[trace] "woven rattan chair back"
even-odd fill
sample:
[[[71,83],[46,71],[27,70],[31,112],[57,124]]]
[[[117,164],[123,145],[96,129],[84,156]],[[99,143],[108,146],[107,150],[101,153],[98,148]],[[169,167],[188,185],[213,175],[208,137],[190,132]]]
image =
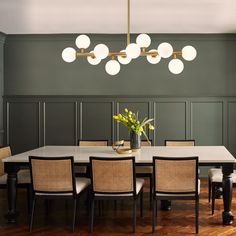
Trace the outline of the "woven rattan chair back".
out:
[[[134,157],[120,158],[108,158],[90,157],[90,161],[92,177],[92,182],[93,192],[102,193],[125,193],[132,192],[136,191],[135,180],[134,167],[135,169],[134,162]]]
[[[85,140],[78,140],[78,146],[108,146],[108,141],[106,140],[93,140],[91,141],[87,140],[89,141]]]
[[[156,192],[165,193],[197,193],[198,167],[198,157],[175,158],[159,157],[153,157],[154,171],[154,179],[155,183],[154,186]]]
[[[12,155],[11,153],[11,149],[8,145],[7,147],[4,147],[0,148],[0,176],[4,175],[5,174],[4,169],[4,162],[3,164],[2,159],[6,158]]]
[[[165,146],[195,146],[195,140],[165,140]]]
[[[42,157],[33,157],[29,157],[30,163],[31,176],[31,180],[33,184],[33,189],[35,192],[56,193],[71,192],[75,192],[75,187],[73,167],[73,157],[60,157],[56,158]]]
[[[152,142],[150,139],[150,143],[147,141],[141,141],[141,146],[152,146]],[[124,142],[124,146],[126,147],[130,147],[130,141],[126,140]]]

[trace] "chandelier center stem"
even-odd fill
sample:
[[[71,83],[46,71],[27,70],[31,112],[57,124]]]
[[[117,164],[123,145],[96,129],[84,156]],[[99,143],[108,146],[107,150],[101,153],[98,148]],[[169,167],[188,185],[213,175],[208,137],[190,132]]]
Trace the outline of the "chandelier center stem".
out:
[[[128,5],[127,8],[127,44],[128,46],[131,42],[130,37],[130,0],[127,0]]]

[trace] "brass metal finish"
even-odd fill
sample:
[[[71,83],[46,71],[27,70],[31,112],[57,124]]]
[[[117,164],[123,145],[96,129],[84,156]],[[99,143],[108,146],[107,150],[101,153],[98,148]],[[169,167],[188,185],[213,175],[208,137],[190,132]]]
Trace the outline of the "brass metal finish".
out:
[[[120,141],[113,142],[115,143],[112,145],[113,150],[117,152],[119,154],[131,154],[132,152],[133,151],[129,148],[121,148],[119,147],[123,147],[124,143],[124,140],[120,140]]]
[[[132,0],[127,0],[127,44],[128,46],[131,42],[130,31],[130,1]],[[95,58],[95,57],[94,53],[86,52],[85,53],[85,49],[81,49],[80,52],[76,52],[76,57],[84,57],[91,56],[89,57]],[[159,52],[146,52],[144,47],[142,47],[141,50],[140,56],[146,56],[151,55],[149,56],[155,57],[160,54],[157,53]],[[122,57],[126,58],[127,56],[125,52],[109,52],[108,56],[112,58],[113,59],[118,56],[122,56]],[[177,58],[177,56],[181,56],[182,54],[182,52],[180,51],[176,51],[172,53],[173,58]]]
[[[128,0],[128,4],[127,9],[128,10],[127,15],[127,20],[128,18],[127,24],[128,28],[127,29],[127,44],[128,46],[131,42],[130,35],[130,0]]]
[[[157,53],[159,52],[146,52],[144,47],[143,49],[142,47],[141,51],[140,56],[146,56],[150,55],[154,57],[160,54]],[[92,58],[96,58],[95,57],[94,53],[86,52],[76,52],[76,57],[91,56]],[[109,52],[108,56],[110,57],[119,56],[125,57],[127,56],[125,52]],[[182,52],[180,51],[174,51],[176,52],[172,52],[174,53],[172,54],[175,59],[177,56],[181,56],[182,54]]]

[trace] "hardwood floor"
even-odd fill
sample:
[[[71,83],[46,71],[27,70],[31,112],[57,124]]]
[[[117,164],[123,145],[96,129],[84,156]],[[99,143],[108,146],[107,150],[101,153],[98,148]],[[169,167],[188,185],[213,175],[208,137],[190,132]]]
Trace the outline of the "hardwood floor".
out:
[[[79,220],[74,234],[71,230],[72,208],[72,204],[63,200],[57,200],[52,202],[48,215],[45,214],[45,207],[43,201],[39,201],[36,206],[35,221],[33,228],[33,233],[28,233],[28,220],[26,194],[25,190],[19,190],[17,206],[20,212],[17,224],[7,224],[3,216],[6,211],[7,202],[6,199],[6,194],[4,190],[0,190],[0,236],[17,236],[34,235],[41,236],[45,235],[50,236],[82,235],[81,236],[89,235],[89,219],[86,213],[85,202],[82,198],[80,202]],[[96,208],[95,213],[94,236],[111,236],[132,235],[132,206],[130,202],[118,202],[116,211],[114,208],[114,201],[104,203],[104,208],[102,216],[98,216],[98,209]],[[153,235],[195,235],[195,229],[194,224],[195,220],[194,211],[194,203],[190,201],[186,202],[182,201],[174,201],[172,204],[172,210],[168,212],[158,211],[158,218],[156,230]],[[210,207],[207,198],[207,181],[202,179],[201,186],[199,229],[199,235],[220,236],[236,235],[236,222],[231,226],[222,226],[221,214],[223,208],[222,199],[216,200],[215,213],[212,217]],[[151,230],[151,211],[149,211],[149,198],[146,192],[144,199],[145,199],[144,208],[144,217],[142,220],[137,213],[137,231],[135,235],[140,236],[152,235]],[[236,216],[236,191],[233,195],[233,205],[232,209]],[[148,183],[144,189],[148,192]]]

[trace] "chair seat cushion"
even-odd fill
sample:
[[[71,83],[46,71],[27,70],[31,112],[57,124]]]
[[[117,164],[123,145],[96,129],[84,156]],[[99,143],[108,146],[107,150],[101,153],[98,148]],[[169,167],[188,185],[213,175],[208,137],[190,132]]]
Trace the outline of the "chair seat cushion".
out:
[[[137,167],[136,168],[136,174],[152,174],[153,172],[153,168],[150,166],[139,166]]]
[[[139,193],[142,188],[144,184],[144,179],[138,178],[136,180],[136,194],[140,194]],[[121,196],[119,197],[125,196],[123,197],[129,196],[133,196],[133,194],[100,194],[96,193],[95,196],[105,196],[110,197],[108,196],[115,197],[113,196],[118,197]]]
[[[21,169],[23,170],[19,170],[17,174],[18,184],[29,184],[31,181],[30,175],[30,171],[27,169]],[[5,175],[0,176],[0,184],[2,185],[6,185],[7,183],[7,174],[3,174]]]
[[[18,180],[18,184],[26,184],[24,183],[28,184],[31,183],[30,170],[28,169],[23,169],[19,171],[17,175]]]
[[[90,185],[91,181],[89,178],[76,178],[76,191],[78,195],[80,192],[81,192]]]
[[[5,175],[0,176],[0,184],[2,185],[6,185],[7,183],[7,174],[3,174]]]
[[[90,179],[86,178],[76,178],[76,193],[79,194],[86,188],[90,185],[91,182]],[[36,195],[53,196],[72,196],[72,194],[70,193],[36,193]]]
[[[167,193],[156,193],[156,196],[169,196],[178,197],[176,196],[183,197],[190,197],[188,196],[192,197],[190,196],[195,196],[195,194],[173,194],[169,193],[171,194]],[[200,193],[200,180],[198,180],[198,196]]]
[[[208,176],[211,182],[218,182],[218,183],[222,182],[223,177],[222,170],[223,169],[217,168],[213,168],[208,171]],[[236,171],[235,169],[232,175],[232,179],[233,183],[236,183]]]

